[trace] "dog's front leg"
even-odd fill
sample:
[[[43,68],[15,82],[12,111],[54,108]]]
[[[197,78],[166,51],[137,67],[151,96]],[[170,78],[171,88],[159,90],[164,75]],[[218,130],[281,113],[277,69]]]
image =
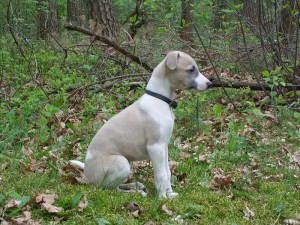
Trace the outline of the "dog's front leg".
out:
[[[155,144],[147,147],[154,171],[155,185],[158,192],[159,199],[160,198],[168,197],[170,198],[174,197],[178,194],[172,191],[170,180],[170,176],[171,176],[169,167],[166,164],[168,160],[167,153],[168,155],[168,151],[165,144],[162,144],[158,143],[160,144]]]
[[[169,180],[168,182],[170,186],[168,187],[167,192],[167,197],[172,198],[173,198],[179,194],[175,192],[173,192],[171,185],[171,173],[169,164],[168,155],[168,147],[166,144],[165,150],[166,148],[165,153],[165,166],[168,176],[168,180]]]

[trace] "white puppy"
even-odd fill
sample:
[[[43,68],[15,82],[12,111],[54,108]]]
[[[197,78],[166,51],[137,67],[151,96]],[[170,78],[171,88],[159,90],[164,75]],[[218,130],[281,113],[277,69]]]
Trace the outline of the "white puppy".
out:
[[[100,188],[115,189],[125,188],[122,184],[126,179],[130,172],[130,161],[143,160],[150,159],[154,170],[155,184],[159,197],[173,197],[177,195],[172,189],[170,180],[171,174],[168,163],[168,144],[173,130],[174,120],[174,116],[171,107],[176,108],[176,102],[172,100],[176,89],[186,89],[205,90],[211,86],[211,82],[199,72],[197,65],[192,57],[182,52],[176,51],[171,51],[165,58],[154,70],[147,86],[146,93],[135,102],[113,117],[102,126],[93,139],[88,149],[86,156],[85,163],[74,160],[69,161],[74,165],[83,168],[85,176],[88,182]],[[142,189],[143,185],[139,184],[137,188]]]

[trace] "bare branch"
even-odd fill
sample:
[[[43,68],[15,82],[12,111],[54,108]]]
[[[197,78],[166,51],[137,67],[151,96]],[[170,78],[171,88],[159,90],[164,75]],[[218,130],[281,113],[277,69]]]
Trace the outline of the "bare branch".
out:
[[[95,39],[100,41],[108,45],[113,48],[117,51],[124,55],[144,68],[148,71],[151,72],[153,71],[153,68],[137,56],[129,52],[125,49],[121,47],[116,43],[102,36],[98,35],[91,31],[87,29],[73,25],[69,24],[68,24],[64,27],[70,30],[76,31],[90,36],[95,37]]]

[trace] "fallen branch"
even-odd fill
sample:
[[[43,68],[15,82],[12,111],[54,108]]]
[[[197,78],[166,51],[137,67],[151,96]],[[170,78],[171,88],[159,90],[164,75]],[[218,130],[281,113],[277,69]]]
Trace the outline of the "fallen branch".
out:
[[[124,55],[144,68],[148,71],[151,72],[153,71],[153,68],[143,61],[138,56],[134,55],[118,45],[118,44],[102,36],[100,36],[89,30],[81,27],[69,24],[68,24],[64,26],[67,29],[79,32],[93,37],[97,40],[98,40],[108,45],[113,48],[117,51]]]
[[[145,80],[138,85],[136,82],[134,86],[140,86],[146,82],[147,84],[146,80],[150,78],[151,74],[152,73],[143,73],[139,74],[133,74],[118,76],[113,77],[104,79],[94,83],[83,86],[71,87],[67,88],[66,93],[72,92],[78,90],[88,90],[86,89],[93,91],[93,93],[97,93],[108,89],[113,87],[114,84],[125,80],[129,80],[138,78],[142,78]],[[207,76],[207,77],[211,82],[212,80],[212,87],[215,88],[221,87],[228,88],[233,88],[237,89],[242,88],[249,88],[250,90],[257,91],[271,91],[271,87],[266,84],[262,83],[258,84],[259,83],[254,83],[239,81],[227,81],[221,80],[221,82],[217,80],[216,81],[214,77]],[[294,85],[290,85],[292,86],[288,86],[284,87],[287,91],[300,90],[300,86]],[[90,87],[95,85],[99,85],[100,84],[101,86],[95,90],[95,88],[90,88]],[[59,90],[54,90],[49,93],[50,94],[57,94]],[[274,87],[274,91],[276,88],[278,87]],[[203,72],[203,70],[200,71]],[[105,82],[110,82],[108,83]]]
[[[216,80],[212,81],[212,87],[222,87],[223,84],[224,88],[237,88],[235,89],[242,88],[248,88],[252,90],[259,91],[270,91],[272,90],[270,86],[261,82],[259,83],[240,82],[230,81],[219,81]],[[288,86],[284,86],[286,87],[280,86],[280,88],[286,89],[288,91],[300,90],[300,85],[292,85]],[[275,90],[279,87],[274,87],[273,90]]]

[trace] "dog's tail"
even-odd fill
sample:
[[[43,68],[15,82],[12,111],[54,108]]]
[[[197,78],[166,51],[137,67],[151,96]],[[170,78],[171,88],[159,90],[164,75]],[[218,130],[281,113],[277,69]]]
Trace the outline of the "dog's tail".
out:
[[[85,164],[79,161],[75,160],[69,160],[69,161],[72,165],[81,169],[84,169]]]

